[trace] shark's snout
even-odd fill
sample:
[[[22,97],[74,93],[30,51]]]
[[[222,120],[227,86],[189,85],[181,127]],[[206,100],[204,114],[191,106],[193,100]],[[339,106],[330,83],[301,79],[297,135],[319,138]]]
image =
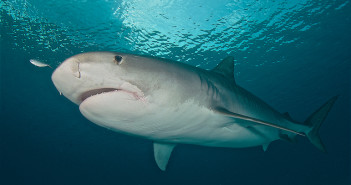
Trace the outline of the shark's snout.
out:
[[[71,57],[66,60],[53,72],[52,76],[52,80],[56,79],[58,75],[59,76],[66,75],[72,76],[72,75],[77,78],[79,78],[81,77],[80,70],[80,63],[79,59],[75,58],[76,57]]]
[[[117,54],[109,52],[93,52],[89,53],[85,53],[76,55],[65,60],[52,74],[52,80],[55,86],[60,93],[78,105],[79,105],[86,99],[91,96],[112,91],[122,90],[138,97],[143,97],[143,93],[137,87],[126,81],[119,78],[121,71],[121,65],[123,60],[123,57]]]
[[[76,89],[75,87],[80,83],[79,81],[81,77],[80,66],[79,67],[80,64],[78,59],[74,57],[71,57],[66,60],[58,67],[56,69],[53,73],[51,78],[55,86],[59,92],[67,97],[72,101],[76,103],[78,103],[77,99],[74,94],[75,94]]]

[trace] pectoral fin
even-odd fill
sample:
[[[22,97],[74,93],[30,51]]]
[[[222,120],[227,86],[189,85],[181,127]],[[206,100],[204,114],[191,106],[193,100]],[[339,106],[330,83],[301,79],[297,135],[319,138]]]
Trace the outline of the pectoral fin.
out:
[[[163,171],[165,171],[171,154],[173,150],[176,145],[174,144],[166,143],[162,143],[154,142],[153,144],[154,150],[154,154],[155,160],[159,168]]]
[[[289,129],[275,124],[264,121],[254,118],[239,114],[231,112],[224,108],[220,107],[217,107],[213,110],[221,114],[223,114],[227,116],[232,117],[236,119],[239,119],[248,121],[263,125],[264,125],[275,128],[286,131],[303,136],[305,136],[305,134]]]

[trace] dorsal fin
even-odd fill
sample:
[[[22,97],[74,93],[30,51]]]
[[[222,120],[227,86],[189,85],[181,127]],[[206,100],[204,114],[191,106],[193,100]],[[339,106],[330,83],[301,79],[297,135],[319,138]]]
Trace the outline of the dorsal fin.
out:
[[[228,79],[233,81],[233,83],[235,83],[234,74],[234,57],[230,56],[228,56],[217,65],[212,71],[220,74],[228,78]]]

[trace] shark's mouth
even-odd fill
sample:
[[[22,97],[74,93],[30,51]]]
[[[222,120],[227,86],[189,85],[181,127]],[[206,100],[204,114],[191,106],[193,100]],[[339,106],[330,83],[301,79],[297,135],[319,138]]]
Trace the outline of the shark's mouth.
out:
[[[131,95],[132,98],[133,96],[135,100],[140,100],[145,101],[145,98],[143,92],[135,86],[129,84],[125,86],[117,89],[118,88],[100,88],[87,91],[81,94],[79,98],[80,102],[81,103],[87,99],[94,96],[101,95],[106,93],[119,92],[127,93]]]
[[[99,88],[101,89],[96,89],[90,90],[85,92],[80,95],[80,101],[82,102],[88,98],[93,96],[109,92],[118,91],[121,89],[111,88]]]

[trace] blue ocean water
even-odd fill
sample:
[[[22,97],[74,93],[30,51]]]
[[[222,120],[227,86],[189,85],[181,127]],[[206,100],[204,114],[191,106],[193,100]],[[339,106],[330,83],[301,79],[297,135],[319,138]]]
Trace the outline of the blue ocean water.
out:
[[[178,0],[152,1],[132,0],[107,0],[103,1],[81,0],[48,1],[44,0],[2,0],[0,4],[0,48],[0,111],[0,185],[50,184],[203,184],[229,185],[233,184],[302,185],[344,185],[351,184],[350,138],[351,108],[350,88],[351,84],[351,4],[349,0],[330,0],[326,1],[304,0],[259,1],[253,0]],[[177,146],[171,157],[167,171],[160,171],[154,161],[151,141],[115,133],[91,123],[80,114],[78,107],[58,93],[51,81],[52,68],[37,68],[29,63],[29,59],[37,59],[56,67],[65,59],[75,54],[99,50],[120,51],[168,58],[209,70],[228,55],[235,56],[235,77],[238,84],[252,92],[281,112],[289,112],[294,119],[302,121],[333,95],[340,96],[322,126],[320,133],[329,153],[322,153],[312,146],[306,138],[298,137],[298,143],[274,141],[264,153],[261,147],[239,149],[213,148],[185,145]]]

